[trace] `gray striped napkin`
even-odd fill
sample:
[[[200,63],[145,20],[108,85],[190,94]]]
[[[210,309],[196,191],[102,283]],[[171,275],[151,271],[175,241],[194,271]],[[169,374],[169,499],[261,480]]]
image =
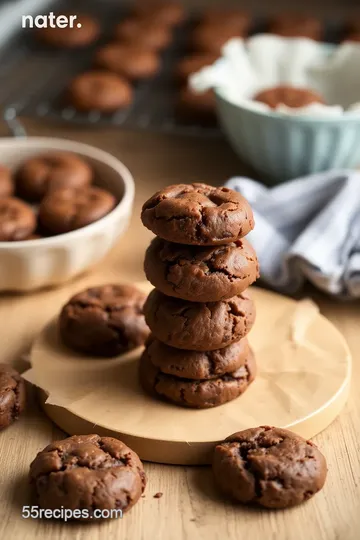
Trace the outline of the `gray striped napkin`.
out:
[[[296,293],[307,279],[320,289],[330,294],[350,298],[360,298],[360,172],[345,170],[321,173],[297,179],[275,187],[269,188],[248,178],[236,177],[227,182],[226,186],[240,192],[248,199],[254,211],[256,226],[248,237],[257,252],[260,264],[261,277],[270,287],[285,293]]]

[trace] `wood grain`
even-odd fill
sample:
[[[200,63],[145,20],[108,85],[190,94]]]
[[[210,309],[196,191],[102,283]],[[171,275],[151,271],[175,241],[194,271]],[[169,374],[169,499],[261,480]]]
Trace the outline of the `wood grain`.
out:
[[[321,310],[343,333],[347,339],[353,355],[354,367],[352,390],[349,401],[340,417],[326,430],[314,439],[328,459],[329,474],[324,490],[306,504],[288,511],[265,512],[235,506],[221,499],[214,490],[210,467],[186,467],[146,464],[148,483],[146,495],[124,519],[89,525],[64,524],[21,519],[22,504],[30,504],[26,475],[31,461],[37,452],[52,440],[64,436],[40,411],[31,388],[27,413],[15,424],[0,434],[0,538],[28,540],[38,538],[93,540],[104,538],[128,540],[169,540],[261,538],[295,540],[305,537],[309,540],[354,540],[359,537],[360,523],[360,402],[358,390],[360,379],[359,331],[360,323],[359,303],[342,304],[318,294],[311,293]],[[142,202],[157,189],[169,183],[199,181],[222,184],[230,174],[244,174],[244,168],[225,143],[121,132],[106,129],[90,131],[58,126],[45,126],[35,122],[25,122],[31,134],[62,136],[94,144],[118,156],[134,173],[136,184],[136,201],[131,227],[108,258],[89,274],[62,288],[25,295],[4,295],[0,297],[0,323],[1,333],[0,362],[10,362],[21,369],[26,368],[21,356],[28,350],[33,338],[62,302],[73,292],[85,286],[115,280],[143,280],[142,263],[144,250],[151,236],[140,224],[139,213]],[[152,498],[156,492],[163,492],[163,498]]]

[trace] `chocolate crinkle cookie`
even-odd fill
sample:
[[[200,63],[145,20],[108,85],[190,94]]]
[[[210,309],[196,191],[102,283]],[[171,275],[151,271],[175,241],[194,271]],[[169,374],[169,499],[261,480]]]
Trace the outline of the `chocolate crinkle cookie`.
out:
[[[225,187],[214,187],[200,183],[182,184],[169,186],[156,193],[143,205],[141,217],[143,224],[155,234],[160,237],[171,242],[194,245],[218,245],[233,242],[248,234],[254,228],[254,220],[251,208],[246,199],[239,193]]]
[[[223,492],[232,498],[244,504],[254,503],[269,508],[284,508],[294,506],[307,500],[319,491],[324,485],[327,473],[327,465],[324,457],[314,444],[287,430],[274,427],[263,426],[245,430],[232,435],[216,446],[213,459],[213,470],[216,483]]]
[[[43,229],[49,234],[55,235],[70,232],[79,229],[97,221],[104,217],[112,211],[116,205],[116,198],[109,192],[98,187],[91,187],[64,187],[49,192],[42,201],[39,208],[39,221]]]
[[[254,356],[250,348],[247,355],[243,357],[241,364],[233,373],[226,373],[221,376],[210,379],[198,380],[187,379],[166,374],[153,364],[152,359],[152,352],[150,356],[146,348],[140,360],[140,381],[145,391],[157,397],[160,397],[184,407],[201,409],[219,406],[236,398],[244,392],[255,378],[256,370],[256,364]]]
[[[7,364],[0,364],[0,430],[4,429],[17,419],[24,409],[26,403],[25,382],[17,371]]]
[[[88,510],[90,520],[92,512],[97,509],[119,509],[126,513],[136,503],[145,489],[146,479],[142,464],[137,454],[120,441],[114,438],[91,435],[71,436],[61,441],[54,442],[41,451],[30,465],[30,481],[33,486],[39,507],[47,509],[58,509],[62,507],[73,510]]]
[[[251,350],[247,339],[245,338],[221,349],[210,351],[195,351],[173,348],[150,336],[146,344],[146,353],[151,363],[158,368],[163,373],[186,379],[204,380],[208,379],[212,379],[229,373],[233,373],[240,369],[247,361],[251,354]]]
[[[197,302],[213,302],[229,298],[245,291],[259,276],[259,266],[255,251],[247,240],[243,239],[223,246],[205,247],[189,246],[168,242],[157,237],[152,242],[146,252],[144,266],[146,277],[158,290],[167,295]]]
[[[251,329],[255,320],[255,305],[246,291],[225,301],[203,303],[187,301],[169,297],[154,289],[147,298],[144,307],[145,319],[155,337],[170,346],[181,349],[201,351],[208,351],[222,348],[245,337]]]
[[[62,340],[68,347],[80,352],[94,356],[112,357],[124,353],[141,345],[145,342],[149,334],[149,330],[146,325],[143,313],[143,306],[146,295],[133,286],[115,284],[90,288],[73,296],[62,309],[59,320],[59,329]]]
[[[29,202],[39,202],[45,195],[48,191],[65,187],[77,188],[91,185],[93,177],[93,171],[89,164],[79,157],[74,154],[67,152],[55,152],[47,154],[38,155],[27,160],[20,166],[16,174],[16,187],[18,195]]]

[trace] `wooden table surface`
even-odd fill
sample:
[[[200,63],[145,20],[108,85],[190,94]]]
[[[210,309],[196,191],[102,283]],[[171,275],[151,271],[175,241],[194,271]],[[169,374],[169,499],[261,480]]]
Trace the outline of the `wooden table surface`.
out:
[[[329,471],[325,489],[309,502],[295,509],[277,512],[255,510],[233,505],[221,499],[214,489],[210,467],[186,467],[145,464],[148,481],[146,495],[124,519],[94,524],[63,524],[56,522],[21,519],[22,506],[30,503],[27,478],[28,466],[37,452],[54,439],[65,435],[45,417],[36,402],[34,391],[30,387],[28,409],[18,422],[0,434],[0,538],[20,538],[24,540],[53,537],[57,540],[71,538],[92,540],[112,538],[127,540],[188,540],[198,538],[206,540],[251,538],[256,539],[298,540],[305,537],[309,540],[354,540],[360,536],[360,403],[358,387],[360,383],[360,348],[359,339],[360,317],[359,303],[342,304],[315,293],[321,312],[331,319],[347,338],[353,355],[354,364],[352,390],[348,404],[338,419],[315,439],[327,458]],[[25,122],[32,135],[54,135],[92,143],[118,156],[134,174],[136,185],[136,199],[132,222],[129,230],[106,260],[90,273],[62,288],[25,295],[0,295],[0,325],[1,331],[0,362],[9,362],[23,370],[27,366],[21,356],[28,350],[35,335],[71,294],[85,286],[112,281],[143,280],[142,260],[151,235],[141,226],[139,215],[142,202],[157,189],[170,183],[200,181],[217,184],[223,183],[229,175],[243,173],[245,169],[224,142],[120,132],[105,129],[92,131],[56,126],[51,127],[32,122]],[[158,491],[164,494],[158,499],[153,497]]]

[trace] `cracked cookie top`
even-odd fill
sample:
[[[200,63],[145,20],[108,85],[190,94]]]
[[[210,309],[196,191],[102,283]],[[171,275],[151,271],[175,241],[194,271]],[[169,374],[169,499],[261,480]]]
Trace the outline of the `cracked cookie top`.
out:
[[[147,279],[158,289],[165,294],[186,300],[202,302],[213,302],[229,298],[241,293],[251,285],[259,276],[259,268],[256,254],[249,242],[244,239],[220,246],[201,247],[176,244],[155,237],[146,252],[144,267]]]
[[[77,187],[79,188],[64,187],[49,192],[42,201],[39,208],[39,219],[42,226],[48,232],[54,234],[61,234],[73,231],[86,226],[101,219],[112,211],[116,204],[116,198],[109,192],[97,187]]]
[[[203,303],[187,301],[166,296],[154,288],[147,299],[144,306],[145,319],[155,337],[170,346],[181,349],[207,351],[223,348],[241,339],[247,335],[255,320],[255,305],[246,291],[227,300]]]
[[[10,425],[13,421],[17,419],[25,407],[26,402],[25,385],[24,381],[18,372],[9,365],[7,364],[0,364],[0,430]]]
[[[226,373],[221,376],[206,380],[191,380],[176,376],[165,374],[157,367],[153,364],[146,348],[140,360],[140,380],[144,389],[150,394],[161,397],[184,407],[204,409],[218,406],[234,399],[243,393],[254,379],[256,372],[256,364],[254,356],[251,349],[242,365],[235,371],[231,373]]]
[[[99,508],[129,510],[138,500],[145,488],[146,479],[142,464],[137,454],[117,439],[95,435],[71,436],[61,441],[53,442],[38,454],[30,466],[30,480],[34,487],[40,507],[45,508],[55,508],[86,509],[93,510]]]
[[[55,152],[47,154],[35,156],[23,162],[16,173],[16,190],[20,197],[30,202],[40,202],[45,195],[50,191],[65,187],[81,187],[90,185],[93,178],[93,171],[89,164],[84,160],[78,156],[69,152]]]
[[[212,379],[229,373],[233,373],[243,367],[246,363],[250,354],[250,347],[246,338],[221,349],[210,351],[193,351],[173,348],[161,342],[152,336],[150,336],[146,345],[147,354],[152,364],[158,368],[163,373],[186,379],[193,379],[197,380]]]
[[[63,342],[72,349],[92,355],[108,357],[118,355],[143,344],[149,335],[149,330],[146,325],[143,313],[143,306],[146,295],[133,286],[111,284],[87,289],[73,296],[62,309],[59,320],[59,329]]]
[[[144,225],[158,236],[171,242],[193,245],[216,245],[233,242],[249,233],[254,228],[254,220],[251,208],[246,199],[239,193],[224,187],[217,188],[200,183],[182,184],[169,186],[153,195],[143,206],[141,218]]]
[[[268,426],[255,427],[233,434],[215,448],[213,462],[213,468],[215,479],[222,491],[242,503],[255,503],[270,508],[286,508],[300,503],[310,498],[323,487],[326,478],[327,470],[325,458],[314,444],[287,430]]]

